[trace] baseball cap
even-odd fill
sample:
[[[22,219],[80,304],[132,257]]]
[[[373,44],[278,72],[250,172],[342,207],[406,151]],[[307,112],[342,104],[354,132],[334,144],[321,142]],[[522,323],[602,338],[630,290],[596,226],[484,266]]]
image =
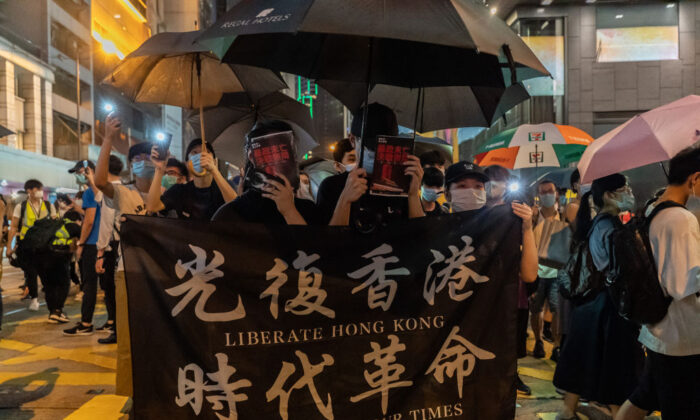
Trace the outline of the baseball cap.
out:
[[[88,160],[79,160],[81,161],[77,161],[73,168],[69,169],[68,172],[70,173],[74,173],[78,171],[86,165],[91,169],[94,171],[95,169],[95,165],[92,161]]]
[[[465,178],[469,177],[477,179],[483,182],[488,182],[489,178],[481,167],[469,161],[461,161],[451,165],[447,168],[445,177],[446,179],[445,183],[448,188],[451,183],[457,182]]]

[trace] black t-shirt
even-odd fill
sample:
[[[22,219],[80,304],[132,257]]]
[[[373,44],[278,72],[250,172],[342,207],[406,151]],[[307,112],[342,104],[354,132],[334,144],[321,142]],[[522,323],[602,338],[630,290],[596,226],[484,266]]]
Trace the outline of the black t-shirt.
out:
[[[212,219],[214,221],[228,221],[235,220],[240,218],[244,221],[254,223],[277,224],[286,224],[284,217],[278,210],[276,204],[273,200],[263,197],[259,191],[251,189],[224,206],[217,212]],[[312,201],[303,199],[295,198],[295,206],[308,225],[315,225],[319,224],[319,219],[317,209]]]
[[[437,202],[435,208],[431,211],[424,211],[427,217],[438,216],[446,214],[449,214],[449,210],[444,206]]]
[[[357,225],[358,221],[364,225],[371,223],[386,224],[392,221],[409,218],[408,201],[406,197],[397,197],[373,196],[366,194],[358,200],[357,204],[352,207],[350,218],[350,225]],[[332,218],[335,208],[345,186],[348,176],[348,172],[326,178],[320,185],[317,196],[317,205],[320,215],[323,224],[328,224]]]
[[[162,195],[161,200],[165,207],[161,212],[166,214],[174,209],[179,219],[210,220],[219,208],[226,203],[217,184],[213,180],[209,187],[203,188],[196,188],[192,180],[185,184],[175,184]]]

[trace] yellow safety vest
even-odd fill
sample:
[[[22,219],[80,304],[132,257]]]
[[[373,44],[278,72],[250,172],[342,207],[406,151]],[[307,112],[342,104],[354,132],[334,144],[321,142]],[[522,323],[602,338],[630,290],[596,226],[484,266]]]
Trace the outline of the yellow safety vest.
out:
[[[54,240],[52,244],[55,246],[67,246],[71,244],[73,240],[70,235],[65,226],[65,224],[70,223],[74,223],[68,219],[64,219],[64,225],[56,232]]]
[[[35,213],[33,208],[28,199],[25,203],[25,208],[24,217],[22,221],[21,221],[20,240],[24,239],[24,237],[29,228],[33,226],[36,221],[39,217]],[[45,217],[50,217],[50,210],[46,206],[45,201],[42,200],[39,212],[39,216],[46,211],[47,216]]]

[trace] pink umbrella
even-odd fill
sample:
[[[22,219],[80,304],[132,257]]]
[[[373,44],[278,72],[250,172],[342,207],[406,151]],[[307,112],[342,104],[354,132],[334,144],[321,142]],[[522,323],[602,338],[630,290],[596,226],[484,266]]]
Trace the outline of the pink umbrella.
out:
[[[597,179],[615,173],[670,159],[679,152],[700,140],[700,96],[691,95],[636,116],[594,141],[584,152],[578,165],[583,185]]]

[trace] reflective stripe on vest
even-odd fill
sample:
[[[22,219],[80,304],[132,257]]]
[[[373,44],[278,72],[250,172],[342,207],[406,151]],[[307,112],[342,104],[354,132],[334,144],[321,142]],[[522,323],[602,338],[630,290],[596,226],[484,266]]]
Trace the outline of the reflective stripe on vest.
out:
[[[25,204],[26,206],[24,214],[24,219],[21,221],[22,225],[20,232],[20,240],[24,239],[24,237],[29,228],[33,226],[37,219],[37,218],[41,218],[36,215],[32,206],[31,205],[28,199]],[[46,217],[50,216],[49,211],[46,207],[45,203],[42,199],[39,212],[39,216],[46,210],[47,215]]]
[[[71,223],[71,221],[67,219],[64,219],[64,224],[57,232],[56,230],[55,238],[52,244],[56,246],[63,246],[70,245],[73,241],[69,233],[65,227],[65,223]]]

